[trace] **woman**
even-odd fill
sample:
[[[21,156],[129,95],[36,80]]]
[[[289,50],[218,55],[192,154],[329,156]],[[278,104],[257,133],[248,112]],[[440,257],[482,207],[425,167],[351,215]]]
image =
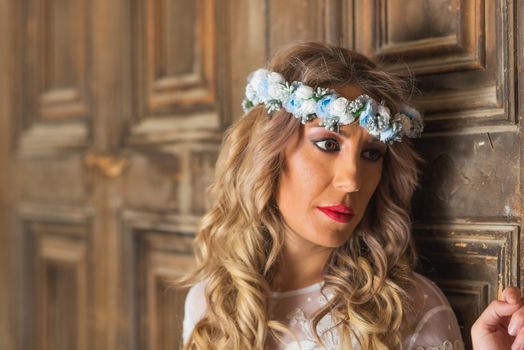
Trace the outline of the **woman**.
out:
[[[227,130],[217,163],[215,181],[209,189],[215,203],[203,219],[195,240],[197,268],[192,274],[177,281],[178,286],[192,286],[185,302],[184,335],[185,349],[412,349],[462,349],[463,343],[456,319],[442,292],[427,279],[413,271],[416,259],[410,233],[410,202],[418,180],[417,164],[422,160],[412,148],[409,138],[418,137],[423,128],[420,114],[406,105],[405,89],[401,81],[383,71],[365,57],[345,49],[314,42],[290,45],[276,53],[267,70],[261,69],[250,75],[243,106],[247,114]],[[500,322],[487,317],[480,318],[475,327],[483,340],[501,340],[504,332],[493,332]],[[508,310],[519,309],[517,297],[512,294],[515,299]]]

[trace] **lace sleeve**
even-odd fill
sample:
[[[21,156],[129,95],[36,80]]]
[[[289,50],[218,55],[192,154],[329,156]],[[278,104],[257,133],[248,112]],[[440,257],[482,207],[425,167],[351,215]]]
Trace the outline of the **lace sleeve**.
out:
[[[206,307],[205,294],[205,285],[203,282],[199,282],[190,288],[186,296],[184,307],[183,332],[183,343],[186,343],[195,325],[200,319],[204,312]]]
[[[406,317],[410,326],[406,329],[404,340],[404,348],[410,350],[464,350],[464,345],[459,326],[455,315],[446,298],[440,289],[430,280],[420,275],[415,273],[414,279],[415,284],[410,291],[413,301],[414,311]]]

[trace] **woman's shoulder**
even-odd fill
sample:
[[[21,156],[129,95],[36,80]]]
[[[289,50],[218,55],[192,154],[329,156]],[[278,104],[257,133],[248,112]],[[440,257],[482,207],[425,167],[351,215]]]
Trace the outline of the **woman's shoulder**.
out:
[[[416,272],[412,272],[410,279],[411,280],[406,289],[409,299],[416,305],[418,310],[427,310],[437,306],[443,306],[450,307],[448,300],[440,288],[433,281],[422,275]]]
[[[453,313],[453,311],[446,297],[440,288],[430,279],[414,271],[410,276],[410,280],[405,289],[406,294],[405,315],[406,322],[414,326],[430,316],[440,312]]]
[[[183,342],[186,342],[194,326],[202,317],[206,309],[207,305],[205,294],[205,289],[207,282],[206,280],[202,280],[191,286],[186,295],[184,307],[183,330]]]
[[[205,291],[207,283],[207,280],[201,280],[190,287],[189,291],[186,295],[184,310],[184,318],[192,321],[196,323],[200,319],[206,308],[207,304],[206,302]]]
[[[405,309],[405,320],[402,331],[404,335],[404,341],[407,349],[426,349],[427,344],[448,349],[463,349],[463,344],[459,326],[455,314],[442,290],[432,281],[419,273],[413,272],[410,277],[411,281],[406,289],[408,303]]]
[[[194,285],[190,287],[186,296],[186,303],[196,303],[201,304],[199,303],[205,302],[205,290],[208,282],[207,279],[205,279],[195,283]]]

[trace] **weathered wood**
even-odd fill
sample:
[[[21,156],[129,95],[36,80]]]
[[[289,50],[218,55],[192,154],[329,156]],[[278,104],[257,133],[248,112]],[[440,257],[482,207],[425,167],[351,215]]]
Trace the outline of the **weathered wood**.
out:
[[[230,98],[225,100],[231,105],[229,111],[231,115],[227,117],[229,121],[237,120],[243,115],[241,104],[245,91],[242,87],[246,82],[246,78],[248,74],[265,64],[269,54],[269,41],[267,36],[268,6],[268,2],[259,0],[252,1],[232,0],[228,9],[228,17],[230,20],[227,27],[227,37],[231,39],[230,46],[230,51],[227,56],[228,62],[226,66],[230,66],[230,71],[226,72],[228,75],[226,81],[229,81]]]
[[[363,11],[366,15],[356,17],[356,25],[360,30],[356,35],[356,48],[386,62],[392,70],[403,72],[409,71],[417,75],[417,86],[424,93],[414,98],[419,106],[426,110],[427,130],[453,129],[482,125],[515,124],[514,55],[513,27],[514,1],[508,0],[487,1],[483,0],[443,1],[438,0],[410,1],[389,0],[378,2],[357,1],[357,11]],[[373,25],[365,25],[369,14],[374,18]]]
[[[90,9],[86,0],[29,0],[27,4],[27,39],[26,47],[27,53],[26,80],[26,95],[29,99],[26,108],[25,117],[28,123],[56,119],[86,118],[88,112],[87,108],[89,96],[87,86],[90,70],[86,62],[90,48],[87,33],[87,21],[89,17]]]
[[[284,44],[294,41],[301,40],[317,40],[329,42],[336,44],[341,44],[345,41],[348,34],[343,32],[347,26],[341,21],[349,19],[342,14],[342,9],[350,10],[342,4],[342,0],[330,0],[326,1],[308,0],[287,1],[287,2],[267,0],[267,4],[269,8],[267,20],[268,36],[271,55],[279,47]]]
[[[522,211],[519,176],[520,172],[520,150],[512,145],[518,144],[520,138],[518,132],[482,132],[476,133],[474,128],[470,133],[456,133],[434,136],[430,135],[417,141],[417,147],[427,162],[424,168],[421,188],[416,194],[414,200],[415,215],[419,220],[430,221],[451,221],[472,222],[479,221],[518,222]]]
[[[468,224],[460,223],[432,224],[420,223],[415,226],[413,234],[416,240],[420,263],[420,272],[436,281],[443,290],[455,311],[462,329],[462,334],[467,346],[471,347],[469,331],[477,317],[493,299],[500,297],[504,286],[518,284],[517,274],[519,261],[518,254],[519,228],[517,224],[512,225],[494,224]]]
[[[125,258],[128,261],[126,275],[130,277],[136,288],[136,296],[137,344],[138,348],[157,349],[166,349],[180,348],[181,342],[184,301],[187,290],[178,290],[169,285],[169,279],[178,276],[194,266],[194,259],[192,255],[192,234],[156,230],[146,221],[140,220],[139,217],[127,216],[134,219],[125,222],[125,235],[130,254]]]
[[[524,117],[524,0],[516,0],[516,23],[513,24],[516,29],[516,32],[513,38],[516,44],[515,50],[516,54],[517,80],[518,84],[517,89],[517,103],[518,107],[517,114],[517,121],[519,126],[520,138],[520,175],[520,192],[524,194],[524,168],[522,161],[524,158],[524,124],[522,121]],[[521,207],[520,218],[520,235],[519,237],[520,247],[519,256],[521,260],[524,255],[524,249],[522,223],[524,223],[524,196],[521,196],[520,207]],[[519,266],[520,280],[519,282],[521,291],[524,291],[524,264],[520,263]]]
[[[414,74],[420,94],[414,98],[416,104],[425,110],[426,133],[414,144],[427,162],[423,169],[422,183],[414,198],[414,216],[418,227],[432,227],[438,223],[439,228],[415,232],[415,237],[425,262],[435,271],[427,271],[441,286],[448,296],[459,317],[467,347],[470,348],[469,327],[488,302],[498,297],[504,286],[521,283],[516,278],[521,268],[517,250],[519,245],[522,220],[522,146],[522,134],[521,127],[522,109],[516,110],[522,95],[521,88],[516,91],[514,83],[518,73],[515,69],[515,42],[522,46],[522,35],[515,32],[514,13],[523,4],[509,0],[487,1],[480,0],[462,1],[407,1],[390,0],[376,2],[356,1],[356,11],[355,48],[381,60],[388,67],[403,74]],[[496,236],[497,227],[509,226],[505,238]],[[522,22],[522,13],[516,20]],[[521,40],[514,40],[516,34]],[[496,247],[501,243],[505,248]]]
[[[88,278],[89,238],[93,236],[88,233],[89,228],[88,222],[84,222],[82,226],[60,223],[61,224],[32,221],[24,221],[24,234],[27,245],[31,248],[24,253],[31,258],[28,264],[28,271],[34,273],[32,293],[35,327],[34,331],[39,342],[33,346],[40,346],[46,349],[87,349],[88,341],[88,298],[92,296],[90,292],[92,283]]]
[[[121,160],[124,128],[132,113],[133,89],[131,76],[133,63],[131,58],[130,15],[129,1],[89,1],[96,16],[90,19],[92,24],[91,38],[93,47],[92,64],[92,92],[95,103],[91,106],[93,112],[92,121],[92,144],[91,153],[96,157],[111,156]],[[122,274],[122,237],[118,212],[122,205],[121,195],[122,191],[120,177],[108,177],[101,168],[93,167],[91,173],[93,186],[89,203],[94,208],[93,229],[94,234],[90,254],[92,258],[89,271],[93,277],[90,327],[91,335],[89,348],[105,350],[132,348],[133,340],[131,336],[133,319],[128,319],[126,313],[130,286],[125,284]]]
[[[0,348],[9,350],[17,348],[18,335],[20,330],[18,326],[20,319],[15,306],[18,300],[16,296],[16,289],[8,286],[14,286],[16,281],[12,253],[13,247],[10,204],[12,196],[11,175],[9,166],[12,149],[12,129],[11,118],[7,117],[13,114],[13,91],[12,86],[14,75],[13,37],[11,31],[14,25],[12,14],[14,10],[13,3],[8,0],[0,0],[0,76],[3,76],[0,80]]]

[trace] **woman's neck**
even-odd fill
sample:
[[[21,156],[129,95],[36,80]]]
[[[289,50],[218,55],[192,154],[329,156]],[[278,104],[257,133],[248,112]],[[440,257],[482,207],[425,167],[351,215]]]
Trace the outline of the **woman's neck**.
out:
[[[274,280],[274,291],[279,292],[283,292],[297,289],[305,287],[323,280],[322,271],[333,249],[329,247],[323,247],[306,242],[301,244],[285,244],[280,264]]]

